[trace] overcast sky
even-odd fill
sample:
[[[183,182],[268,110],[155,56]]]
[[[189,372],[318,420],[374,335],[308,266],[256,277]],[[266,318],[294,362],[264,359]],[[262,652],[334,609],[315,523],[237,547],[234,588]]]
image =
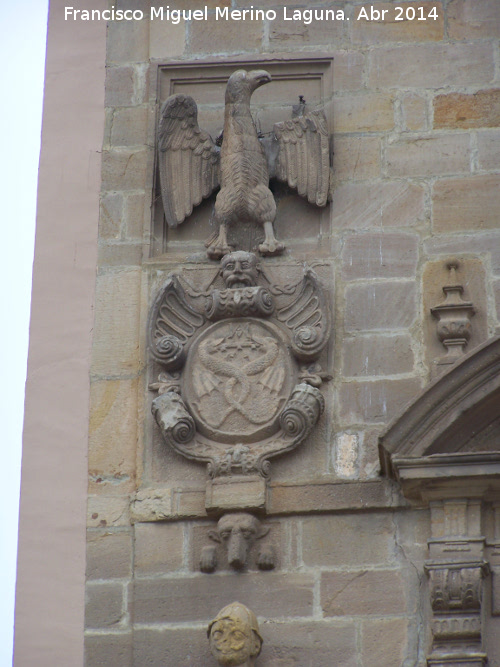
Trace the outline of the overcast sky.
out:
[[[0,333],[0,417],[2,458],[4,462],[0,494],[0,667],[8,667],[12,661],[12,648],[21,447],[24,398],[35,221],[37,176],[40,145],[41,118],[48,0],[0,0],[0,79],[2,100],[0,106],[1,146],[0,175],[2,250],[0,264],[1,324]]]

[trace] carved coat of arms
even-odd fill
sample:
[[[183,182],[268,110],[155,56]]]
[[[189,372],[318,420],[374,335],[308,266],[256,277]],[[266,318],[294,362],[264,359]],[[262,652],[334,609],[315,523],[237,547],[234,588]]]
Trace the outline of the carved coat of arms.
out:
[[[316,423],[325,405],[319,387],[327,377],[316,362],[328,339],[330,328],[329,313],[320,283],[312,270],[306,268],[302,280],[294,285],[277,285],[260,269],[255,254],[242,251],[226,254],[207,289],[197,292],[179,275],[171,275],[159,293],[151,311],[148,330],[150,351],[162,369],[157,381],[149,387],[159,393],[153,401],[152,411],[167,443],[185,457],[207,463],[212,477],[235,473],[268,475],[270,458],[295,447],[305,439]]]

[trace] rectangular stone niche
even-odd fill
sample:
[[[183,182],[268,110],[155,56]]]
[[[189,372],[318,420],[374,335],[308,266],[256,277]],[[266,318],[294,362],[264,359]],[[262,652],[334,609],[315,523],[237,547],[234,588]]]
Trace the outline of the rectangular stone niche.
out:
[[[259,132],[270,133],[275,123],[291,118],[292,105],[298,104],[300,95],[304,96],[309,110],[320,106],[324,107],[331,134],[332,130],[333,59],[331,55],[311,54],[274,56],[242,57],[216,61],[212,60],[187,62],[154,62],[150,74],[150,103],[156,105],[156,118],[151,116],[154,127],[150,127],[148,135],[155,143],[161,105],[172,94],[185,94],[193,97],[198,107],[198,122],[201,129],[209,132],[214,139],[221,132],[223,124],[225,87],[229,76],[238,69],[265,69],[272,75],[272,82],[256,91],[252,98],[252,112]],[[167,229],[161,199],[157,161],[155,155],[152,219],[152,237],[151,254],[157,256],[166,253],[204,252],[204,242],[214,229],[210,225],[215,193],[195,208],[191,216],[175,229]],[[321,252],[323,238],[329,234],[329,207],[321,209],[311,206],[283,186],[279,196],[277,216],[274,224],[277,235],[290,249],[296,244]]]

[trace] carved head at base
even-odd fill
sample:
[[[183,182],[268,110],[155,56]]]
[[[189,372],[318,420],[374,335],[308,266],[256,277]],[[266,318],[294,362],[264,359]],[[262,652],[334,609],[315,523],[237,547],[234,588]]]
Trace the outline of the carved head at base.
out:
[[[226,287],[230,289],[257,286],[259,271],[256,254],[244,251],[235,251],[224,256],[221,261],[221,267],[220,272]]]
[[[259,631],[258,623],[255,614],[240,602],[233,602],[222,609],[208,626],[207,633],[209,638],[211,651],[218,663],[224,667],[254,667],[256,658],[260,654],[263,641]]]
[[[265,536],[269,531],[269,527],[262,526],[259,520],[250,514],[244,513],[231,513],[223,516],[219,521],[217,527],[217,531],[212,531],[208,534],[212,540],[224,544],[227,549],[227,556],[229,565],[235,569],[240,570],[246,566],[248,554],[255,541]]]

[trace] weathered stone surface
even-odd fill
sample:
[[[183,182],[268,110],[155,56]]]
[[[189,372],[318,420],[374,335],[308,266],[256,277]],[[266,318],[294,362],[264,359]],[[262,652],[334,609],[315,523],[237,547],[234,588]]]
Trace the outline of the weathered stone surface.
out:
[[[86,627],[95,629],[100,628],[108,628],[120,625],[124,617],[124,596],[125,590],[123,584],[115,583],[87,583],[86,590],[86,598],[85,621]]]
[[[414,276],[417,264],[419,239],[416,235],[387,233],[365,233],[350,236],[346,239],[342,252],[342,277],[346,280],[351,280],[367,278],[402,278]]]
[[[308,517],[303,520],[302,535],[302,548],[304,564],[312,567],[316,566],[355,567],[360,565],[381,564],[389,565],[394,556],[394,529],[391,516],[384,514],[377,514],[372,513],[364,515],[324,516]]]
[[[147,18],[142,20],[120,21],[110,21],[108,27],[108,37],[107,62],[111,64],[120,64],[132,62],[142,62],[147,61],[149,55],[148,50],[150,17],[147,14]]]
[[[342,418],[347,423],[353,423],[366,422],[371,423],[388,422],[399,414],[410,400],[417,395],[422,386],[419,379],[402,379],[400,380],[380,380],[369,382],[355,382],[343,383],[340,390],[340,401]]]
[[[409,620],[397,618],[395,619],[373,619],[363,621],[362,628],[362,658],[363,664],[370,665],[384,665],[384,667],[401,667],[409,654],[408,639],[408,632]]]
[[[344,479],[355,479],[359,477],[360,439],[358,433],[342,432],[338,432],[335,437],[332,456],[335,472],[338,477]]]
[[[480,43],[469,44],[445,44],[429,43],[413,45],[374,48],[371,52],[371,59],[369,85],[376,88],[389,87],[404,87],[440,88],[446,85],[455,85],[460,86],[489,84],[494,74],[494,66],[492,45]]]
[[[102,375],[128,375],[137,373],[141,364],[137,340],[139,332],[141,271],[136,269],[103,274],[97,277],[96,286],[96,313],[92,365],[92,373]],[[134,401],[131,382],[122,384],[115,380],[110,383],[96,386],[96,390],[106,391],[108,411],[114,404],[108,401],[116,399],[120,386],[128,395],[128,401]],[[98,405],[96,409],[99,414],[99,425],[105,425],[103,419],[107,414]],[[118,415],[121,408],[115,403],[113,415]],[[129,412],[127,419],[133,419]]]
[[[261,627],[264,634],[264,643],[262,653],[257,664],[266,667],[319,667],[332,667],[332,658],[336,667],[356,667],[358,663],[356,659],[356,628],[352,622],[347,623],[337,622],[330,623],[322,621],[308,622],[293,622],[287,621],[280,623],[268,619]]]
[[[374,334],[374,335],[359,336],[355,338],[348,338],[344,342],[343,364],[342,368],[344,376],[350,377],[365,376],[392,375],[411,372],[414,365],[414,357],[412,347],[412,339],[410,335],[404,334],[386,336]]]
[[[165,20],[155,19],[150,22],[150,38],[149,51],[150,58],[162,58],[176,56],[182,56],[184,52],[186,43],[186,29],[185,22],[181,21],[179,24],[175,25]],[[194,11],[197,3],[194,2],[188,7]],[[175,2],[169,3],[170,10],[175,9]],[[187,7],[183,6],[184,10]]]
[[[125,200],[125,237],[129,239],[142,239],[145,232],[144,226],[145,198],[144,194],[129,194]]]
[[[377,479],[380,475],[380,462],[378,450],[378,439],[383,427],[372,427],[363,429],[360,433],[360,437],[362,437],[362,446],[359,464],[359,476],[361,480],[372,480]]]
[[[137,380],[105,380],[91,382],[91,399],[89,429],[89,474],[99,476],[134,477],[136,464],[137,390]]]
[[[401,505],[401,498],[393,494],[390,486],[385,481],[375,480],[374,481],[361,483],[357,482],[293,485],[273,485],[270,507],[271,513],[310,512],[369,508],[373,509]]]
[[[270,23],[269,38],[270,51],[284,51],[297,49],[308,44],[323,45],[327,46],[333,43],[339,46],[345,39],[346,33],[346,29],[342,20],[314,20],[307,24],[301,21],[285,20],[281,12],[278,11],[277,18]],[[291,10],[287,14],[289,18],[293,13]],[[334,7],[328,5],[329,10]]]
[[[186,579],[136,579],[134,597],[134,612],[135,622],[157,624],[162,623],[204,620],[208,622],[220,608],[236,599],[242,600],[260,616],[280,618],[285,617],[308,616],[312,614],[314,580],[310,575],[290,573],[283,575],[276,573],[249,573],[242,574],[236,578],[234,574],[210,576],[202,575]]]
[[[266,488],[266,484],[264,479],[256,476],[246,477],[239,476],[235,479],[234,475],[232,478],[221,478],[207,481],[205,507],[209,513],[218,513],[232,509],[251,510],[260,510],[265,508],[267,495]]]
[[[114,146],[143,146],[146,142],[149,111],[146,106],[136,106],[116,109],[113,113],[111,127],[111,144]]]
[[[148,156],[148,150],[137,150],[133,153],[128,150],[113,150],[109,151],[103,151],[102,160],[102,186],[104,190],[115,190],[142,189],[146,180],[146,171]]]
[[[413,93],[409,93],[403,96],[402,103],[403,128],[406,130],[414,131],[427,129],[428,124],[427,107],[427,101],[420,95]]]
[[[110,67],[106,69],[105,106],[128,106],[133,103],[134,93],[134,68],[129,66],[123,66],[119,67]]]
[[[410,176],[422,176],[441,175],[470,172],[470,157],[469,136],[465,134],[454,134],[452,135],[434,135],[416,139],[410,139],[389,145],[386,150],[387,172],[389,176],[395,176],[403,174]]]
[[[85,667],[126,667],[132,667],[133,663],[132,656],[132,635],[129,631],[128,633],[98,634],[87,634],[85,637]]]
[[[430,256],[448,255],[453,256],[460,254],[476,253],[488,259],[491,263],[492,273],[500,273],[500,230],[473,235],[466,232],[462,234],[457,233],[452,236],[448,234],[433,237],[425,241],[423,245],[424,252]]]
[[[370,92],[356,95],[345,95],[335,98],[334,133],[351,132],[376,132],[393,129],[394,124],[393,100],[390,95]]]
[[[104,496],[96,496],[90,495],[88,499],[87,512],[87,527],[130,526],[129,507],[130,500],[128,494],[122,497]]]
[[[400,570],[379,569],[381,570],[358,570],[350,572],[323,572],[321,578],[321,605],[325,617],[358,615],[362,616],[369,615],[400,614],[407,611],[403,582]]]
[[[184,523],[136,523],[134,529],[134,563],[136,572],[140,575],[153,574],[160,574],[181,569],[184,564]]]
[[[377,178],[380,174],[380,139],[377,137],[344,137],[340,136],[335,138],[335,148],[333,162],[333,168],[337,181],[343,181],[360,180],[370,178]]]
[[[172,497],[174,495],[171,487],[156,489],[152,488],[140,489],[131,500],[131,517],[133,521],[138,522],[158,521],[171,518],[174,513],[173,507],[174,503]]]
[[[486,130],[477,133],[478,157],[478,165],[480,169],[484,169],[491,170],[500,168],[500,130]]]
[[[444,12],[442,2],[420,2],[415,12],[415,20],[406,20],[406,8],[412,5],[405,3],[398,5],[403,9],[403,13],[396,12],[394,4],[387,2],[382,2],[375,5],[365,4],[355,7],[354,15],[350,21],[351,33],[351,39],[353,43],[372,44],[379,44],[383,42],[414,42],[437,41],[443,39],[444,27]],[[364,19],[365,14],[371,18],[370,8],[373,6],[376,11],[387,11],[379,21]],[[418,17],[427,17],[434,7],[438,18],[418,21]],[[365,12],[360,18],[362,8]],[[399,17],[405,20],[395,20]]]
[[[495,299],[496,307],[496,311],[497,321],[500,322],[500,281],[498,280],[494,282],[493,283],[493,288]]]
[[[383,330],[405,328],[411,326],[417,314],[415,298],[415,285],[412,281],[405,282],[381,282],[370,284],[349,285],[345,291],[345,326],[347,331],[358,331]]]
[[[339,91],[344,90],[357,90],[362,87],[362,83],[365,60],[364,54],[356,51],[349,50],[347,51],[334,51],[335,73],[335,90]]]
[[[500,186],[500,176],[496,175],[487,176],[476,176],[460,179],[449,178],[438,180],[433,186],[433,228],[435,232],[454,232],[462,230],[498,229],[498,194]]]
[[[451,93],[435,96],[434,101],[434,128],[468,128],[495,127],[500,125],[500,90],[495,88],[490,90],[482,90],[472,94],[460,93]]]
[[[397,227],[413,225],[424,217],[424,190],[420,185],[398,181],[376,181],[359,183],[349,182],[336,187],[335,194],[332,204],[332,224],[334,229],[363,229],[382,226]]]
[[[123,267],[140,266],[143,258],[143,249],[142,244],[126,242],[100,242],[98,248],[98,260],[101,267]]]
[[[262,21],[249,21],[231,22],[230,27],[224,19],[216,21],[212,14],[207,21],[193,21],[190,28],[187,50],[190,54],[199,53],[233,53],[241,51],[241,44],[245,44],[247,52],[257,51],[261,43],[263,32],[263,26]]]
[[[500,17],[496,0],[482,0],[478,3],[473,0],[452,0],[449,4],[447,9],[448,17],[448,34],[451,39],[472,39],[492,37],[497,38],[500,31]]]
[[[86,575],[88,579],[106,579],[130,577],[132,572],[132,539],[129,531],[90,530],[87,536],[87,566]]]
[[[206,623],[198,627],[182,628],[175,629],[171,628],[138,628],[134,630],[134,659],[133,664],[138,666],[159,667],[175,666],[190,667],[199,667],[203,665],[215,665],[210,652],[206,631]],[[168,655],[169,662],[165,662]]]
[[[116,239],[120,238],[122,231],[122,223],[124,212],[124,201],[122,193],[102,193],[100,204],[99,233],[100,238],[105,239]]]

